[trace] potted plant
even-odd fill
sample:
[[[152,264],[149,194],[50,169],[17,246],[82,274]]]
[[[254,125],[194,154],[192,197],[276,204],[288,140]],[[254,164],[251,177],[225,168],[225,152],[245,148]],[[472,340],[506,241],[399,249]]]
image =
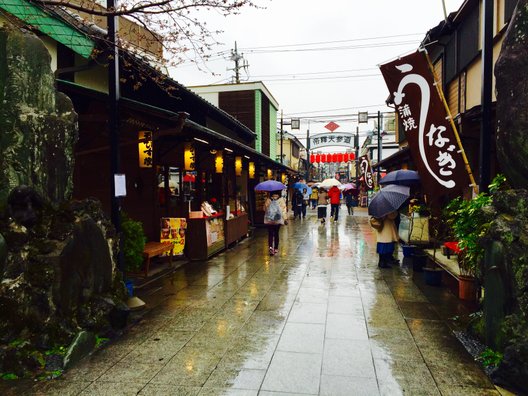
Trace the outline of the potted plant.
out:
[[[484,248],[480,245],[479,240],[486,231],[489,226],[485,216],[481,216],[480,209],[491,203],[491,197],[487,194],[481,193],[470,200],[464,200],[460,197],[453,200],[446,208],[447,222],[452,231],[453,235],[458,242],[460,252],[458,256],[458,261],[460,273],[459,280],[459,298],[466,300],[475,300],[477,295],[477,281],[480,275],[480,267],[484,252]]]
[[[129,217],[126,213],[122,212],[121,215],[122,243],[123,257],[126,271],[131,272],[137,272],[143,265],[144,259],[143,255],[146,239],[141,222],[135,221]]]

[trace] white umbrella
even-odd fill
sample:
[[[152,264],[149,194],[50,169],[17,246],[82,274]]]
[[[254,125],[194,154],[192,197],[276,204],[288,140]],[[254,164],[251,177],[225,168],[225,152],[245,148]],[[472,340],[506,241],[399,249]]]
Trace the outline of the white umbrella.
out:
[[[328,178],[330,179],[326,179],[321,182],[320,187],[327,189],[334,186],[341,186],[342,183],[337,180],[338,179],[332,178]]]

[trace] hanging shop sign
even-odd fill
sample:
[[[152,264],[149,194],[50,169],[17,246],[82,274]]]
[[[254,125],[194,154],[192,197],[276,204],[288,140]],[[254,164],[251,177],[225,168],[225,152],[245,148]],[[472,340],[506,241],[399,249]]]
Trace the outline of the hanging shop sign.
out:
[[[191,143],[185,143],[184,154],[184,169],[187,171],[191,171],[195,170],[195,149],[193,144]]]
[[[369,155],[368,157],[368,154],[360,157],[359,158],[359,163],[361,175],[363,177],[368,190],[370,190],[374,188],[374,180]]]
[[[224,163],[223,154],[221,150],[218,150],[215,155],[215,172],[218,173],[223,173],[223,165]]]
[[[173,245],[173,255],[180,256],[184,253],[186,231],[187,227],[187,220],[184,218],[171,218],[165,217],[161,219],[160,242],[171,242]]]
[[[139,131],[138,136],[138,140],[139,168],[152,168],[153,164],[153,152],[152,131]]]
[[[315,150],[322,147],[335,146],[343,146],[347,147],[354,148],[354,140],[355,134],[351,133],[341,132],[333,132],[329,133],[316,134],[310,137],[310,149]]]
[[[429,60],[425,51],[418,51],[407,56],[380,66],[381,71],[389,90],[394,97],[394,103],[405,132],[413,159],[418,169],[422,183],[427,192],[432,195],[459,191],[471,184],[476,189],[475,183],[455,126],[441,90],[441,84],[435,82],[433,67]]]
[[[242,172],[242,157],[240,156],[236,156],[235,159],[235,172],[236,176],[241,176]]]
[[[273,173],[271,169],[267,169],[267,179],[270,180],[273,178]]]

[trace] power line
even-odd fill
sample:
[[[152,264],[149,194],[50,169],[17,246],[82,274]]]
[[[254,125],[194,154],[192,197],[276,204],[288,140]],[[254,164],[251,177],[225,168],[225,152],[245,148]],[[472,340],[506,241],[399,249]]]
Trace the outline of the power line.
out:
[[[385,106],[385,103],[381,104],[379,104],[367,105],[350,107],[344,108],[340,108],[321,110],[310,111],[291,113],[285,114],[285,116],[292,117],[294,117],[298,115],[307,114],[319,113],[321,112],[338,111],[356,109],[368,108],[372,107]]]
[[[279,77],[292,76],[290,77],[306,75],[330,74],[337,73],[354,72],[363,71],[374,70],[378,70],[378,68],[376,67],[369,67],[371,68],[351,69],[340,70],[330,71],[323,71],[315,72],[297,73],[281,74],[269,75],[257,75],[252,77],[256,78]]]
[[[281,53],[302,52],[327,51],[353,50],[358,49],[371,49],[385,47],[398,46],[416,44],[421,41],[413,40],[411,41],[406,41],[387,43],[380,43],[350,46],[323,47],[311,48],[306,48],[275,50],[247,50],[245,51],[256,55],[259,54]]]
[[[344,76],[324,77],[320,77],[302,78],[298,78],[274,79],[266,79],[266,81],[314,81],[319,80],[340,79],[358,78],[365,77],[377,77],[381,75],[379,74],[369,74],[365,75],[354,75]]]
[[[422,36],[423,38],[423,33],[410,33],[406,34],[387,36],[382,36],[366,38],[351,39],[343,40],[339,40],[320,42],[301,43],[293,44],[273,45],[267,46],[253,47],[249,47],[242,49],[245,50],[265,49],[272,48],[280,48],[298,46],[317,45],[332,44],[336,43],[353,42],[360,41],[375,40],[391,38],[399,37],[418,36]]]

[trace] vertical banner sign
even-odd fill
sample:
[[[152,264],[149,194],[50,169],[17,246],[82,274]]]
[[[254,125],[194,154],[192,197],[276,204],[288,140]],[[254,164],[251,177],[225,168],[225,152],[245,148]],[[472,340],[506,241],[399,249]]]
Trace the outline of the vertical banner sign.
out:
[[[152,168],[153,164],[153,160],[152,131],[139,131],[138,136],[139,144],[138,142],[139,165],[140,168]]]
[[[393,96],[395,105],[403,125],[413,159],[418,169],[422,183],[425,189],[431,196],[461,191],[472,183],[472,177],[455,128],[446,108],[441,92],[436,88],[433,73],[430,68],[426,53],[421,50],[407,56],[380,66],[381,71],[390,92]]]
[[[372,190],[374,187],[374,182],[371,164],[370,161],[368,154],[360,157],[359,158],[359,162],[361,174],[364,178],[364,180],[368,190]]]

